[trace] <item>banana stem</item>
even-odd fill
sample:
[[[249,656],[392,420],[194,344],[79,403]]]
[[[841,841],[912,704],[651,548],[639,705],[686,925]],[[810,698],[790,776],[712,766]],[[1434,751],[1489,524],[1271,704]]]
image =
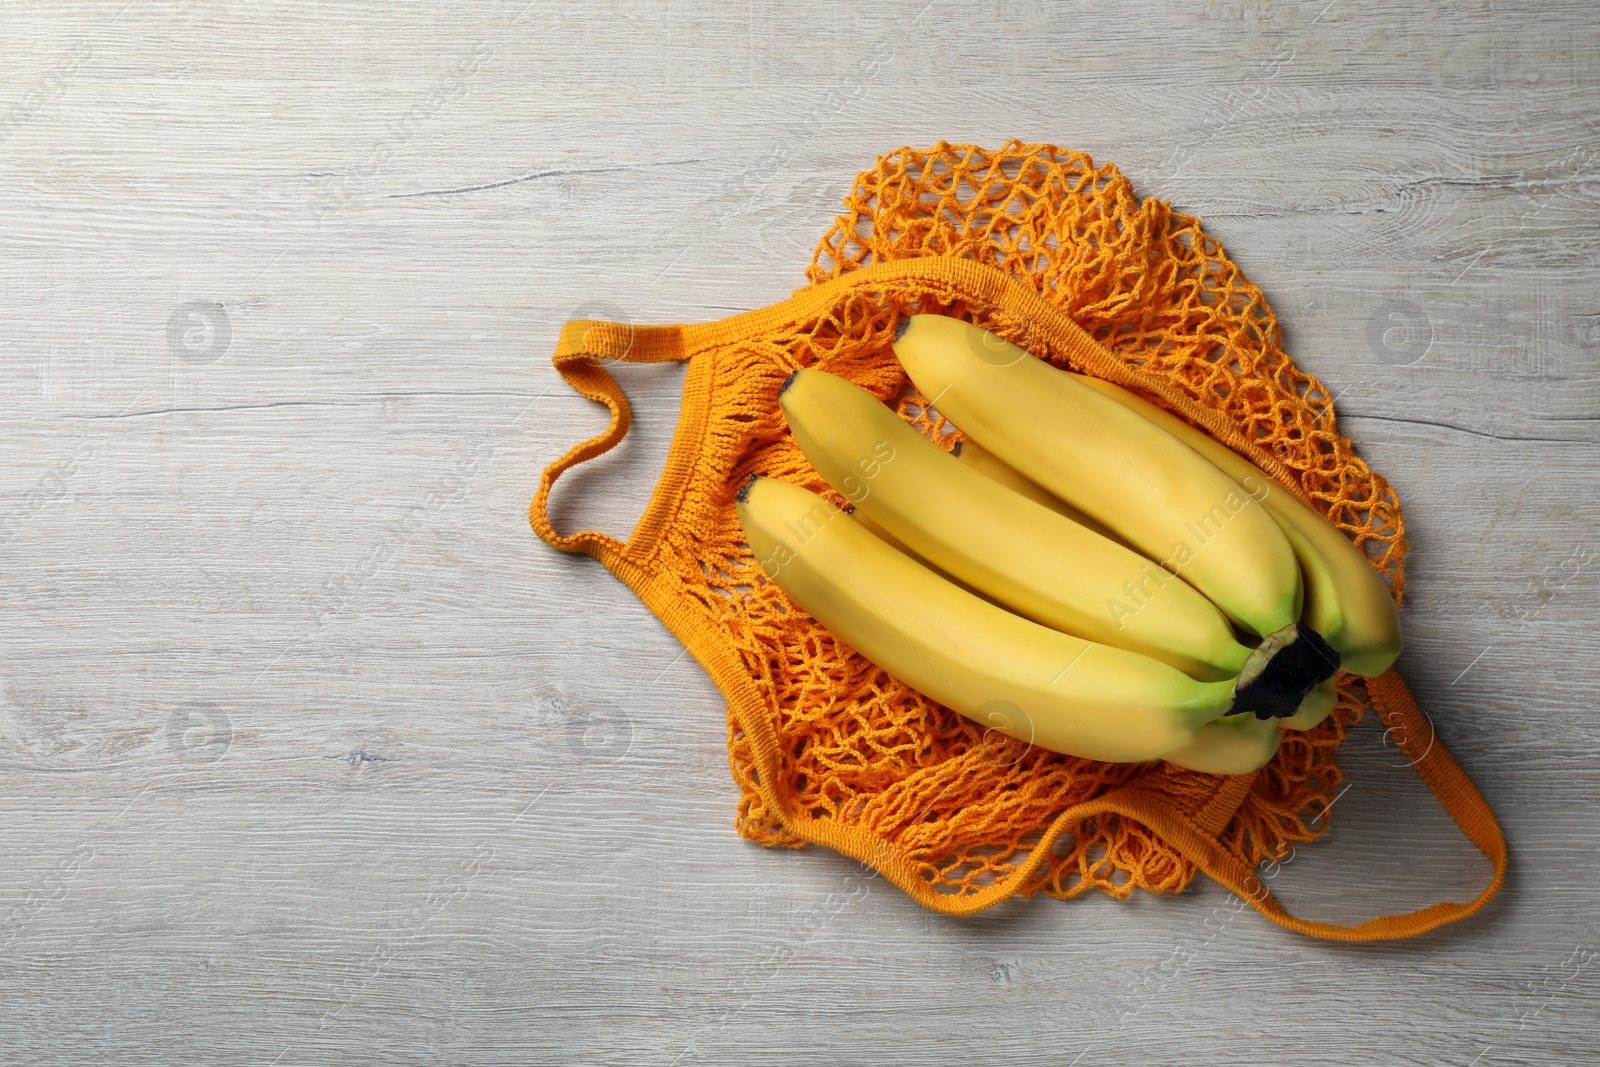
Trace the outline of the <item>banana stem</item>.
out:
[[[1339,666],[1340,656],[1318,633],[1303,624],[1294,623],[1268,635],[1246,661],[1235,687],[1234,704],[1227,714],[1232,715],[1253,712],[1258,719],[1286,718],[1294,715],[1309,692],[1334,674]]]

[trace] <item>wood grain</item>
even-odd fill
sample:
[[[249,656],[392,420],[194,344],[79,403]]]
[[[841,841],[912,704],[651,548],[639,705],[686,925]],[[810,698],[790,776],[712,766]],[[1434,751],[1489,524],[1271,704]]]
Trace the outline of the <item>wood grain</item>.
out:
[[[6,1063],[959,1063],[963,1062],[1573,1064],[1600,1056],[1597,660],[1600,530],[1600,45],[1590,4],[1215,0],[1200,5],[675,3],[255,4],[14,4],[0,12],[8,69],[0,94],[0,522],[0,804],[0,1043]],[[1402,673],[1502,820],[1515,849],[1506,893],[1477,919],[1410,943],[1352,948],[1294,938],[1204,884],[1177,898],[1015,902],[967,922],[933,916],[837,855],[760,850],[735,836],[720,695],[661,625],[599,566],[538,544],[523,518],[539,467],[602,424],[599,410],[563,386],[547,362],[561,321],[598,310],[640,323],[708,320],[788,296],[854,174],[897,145],[1014,137],[1084,149],[1205,222],[1273,301],[1291,354],[1335,393],[1342,427],[1400,491],[1410,535]],[[1298,851],[1272,884],[1293,909],[1342,921],[1475,893],[1488,869],[1370,722],[1341,754],[1350,782],[1324,839]],[[666,454],[681,371],[629,368],[638,431],[560,494],[558,523],[627,533]]]

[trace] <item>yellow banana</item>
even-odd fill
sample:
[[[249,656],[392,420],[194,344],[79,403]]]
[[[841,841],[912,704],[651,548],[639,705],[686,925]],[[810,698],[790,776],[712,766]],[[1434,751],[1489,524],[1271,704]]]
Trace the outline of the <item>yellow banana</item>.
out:
[[[938,567],[920,555],[871,518],[867,513],[853,507],[847,514],[858,524],[896,550],[904,554],[915,562],[932,570],[940,576],[952,582],[964,590],[999,607],[1005,607],[982,590],[974,587]]]
[[[1320,724],[1329,716],[1337,704],[1338,699],[1336,677],[1330,676],[1310,691],[1292,716],[1277,719],[1277,725],[1283,730],[1308,730]]]
[[[1150,656],[1206,682],[1237,676],[1250,656],[1215,606],[1191,587],[1135,553],[1004,486],[934,444],[864,389],[821,370],[798,370],[785,382],[778,399],[797,443],[824,480],[853,503],[856,513],[932,566],[1024,616],[1065,633]]]
[[[971,440],[958,444],[956,455],[975,469],[1003,485],[1066,515],[1081,514],[994,457]],[[1336,678],[1330,675],[1306,694],[1292,715],[1278,719],[1279,728],[1303,730],[1316,726],[1330,714],[1337,702]],[[903,551],[909,551],[884,530],[874,524],[865,514],[857,513],[858,521]]]
[[[1257,770],[1271,760],[1278,748],[1283,734],[1279,724],[1285,720],[1261,720],[1252,715],[1235,715],[1207,724],[1188,745],[1165,755],[1167,761],[1189,769],[1215,774],[1245,774]]]
[[[1403,643],[1396,603],[1384,582],[1365,555],[1327,518],[1287,491],[1242,456],[1168,412],[1114,383],[1082,376],[1080,380],[1189,444],[1265,505],[1284,532],[1300,563],[1306,590],[1302,620],[1340,654],[1340,667],[1362,676],[1375,677],[1386,671],[1400,653]]]
[[[948,316],[921,314],[904,323],[893,348],[912,380],[934,408],[1009,466],[1112,529],[1172,575],[1182,576],[1238,624],[1264,637],[1296,624],[1301,610],[1301,569],[1282,531],[1265,509],[1188,445],[1070,375],[974,325]]]
[[[1191,744],[1203,727],[1225,715],[1232,702],[1232,682],[1197,682],[1172,667],[1132,652],[1083,640],[1029,621],[975,597],[884,543],[830,503],[800,487],[772,478],[754,478],[740,493],[737,508],[748,543],[760,565],[800,608],[889,675],[969,718],[1046,749],[1099,760],[1133,762],[1155,759]]]
[[[1116,533],[1093,518],[1059,498],[1003,462],[975,441],[971,439],[957,443],[952,452],[961,461],[1001,485],[1117,543],[1126,545]]]

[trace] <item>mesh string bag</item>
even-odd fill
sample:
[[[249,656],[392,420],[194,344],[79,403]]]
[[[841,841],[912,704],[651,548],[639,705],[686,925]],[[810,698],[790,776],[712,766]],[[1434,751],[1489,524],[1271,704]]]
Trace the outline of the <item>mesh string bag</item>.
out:
[[[563,327],[553,362],[574,389],[610,408],[611,424],[546,469],[529,512],[534,531],[555,548],[592,555],[633,588],[703,665],[728,700],[728,749],[741,835],[767,846],[825,845],[871,865],[924,906],[968,915],[1012,896],[1181,892],[1203,870],[1283,926],[1314,936],[1354,941],[1408,936],[1472,914],[1501,888],[1507,859],[1503,835],[1489,808],[1438,739],[1394,670],[1374,680],[1341,673],[1337,710],[1314,730],[1287,733],[1275,759],[1254,775],[1212,776],[1162,762],[1111,764],[1050,752],[1001,735],[929,700],[864,659],[793,605],[753,559],[734,509],[735,492],[752,473],[785,478],[844,503],[811,468],[788,433],[775,395],[793,369],[818,366],[866,388],[947,449],[962,438],[912,387],[889,347],[896,325],[908,314],[937,311],[982,325],[1056,365],[1121,383],[1219,439],[1321,511],[1360,546],[1399,598],[1404,593],[1404,524],[1396,494],[1339,433],[1327,390],[1287,359],[1272,309],[1196,220],[1155,199],[1140,199],[1116,168],[1056,147],[1011,143],[994,152],[942,143],[926,151],[896,150],[857,178],[807,270],[808,286],[774,305],[704,325],[641,326],[585,320]],[[1293,917],[1272,897],[1253,869],[1323,832],[1341,779],[1335,756],[1347,729],[1371,708],[1495,872],[1480,896],[1348,926]],[[560,473],[613,447],[629,430],[629,405],[605,362],[688,361],[680,418],[662,478],[627,542],[593,531],[561,535],[548,523],[548,497]]]

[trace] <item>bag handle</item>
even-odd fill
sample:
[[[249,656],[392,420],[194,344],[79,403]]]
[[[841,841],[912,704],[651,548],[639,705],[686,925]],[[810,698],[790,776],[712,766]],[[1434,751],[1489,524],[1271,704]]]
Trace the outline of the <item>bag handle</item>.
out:
[[[1206,873],[1253,905],[1263,916],[1291,930],[1319,938],[1348,941],[1390,940],[1414,936],[1466,917],[1480,910],[1502,888],[1508,863],[1505,836],[1492,811],[1462,769],[1438,739],[1399,674],[1392,667],[1381,676],[1367,681],[1368,693],[1377,712],[1428,787],[1473,844],[1490,860],[1494,871],[1491,881],[1470,903],[1440,902],[1410,911],[1348,925],[1303,919],[1291,915],[1273,896],[1253,870],[1211,838],[1197,835],[1189,841],[1172,841]],[[1161,826],[1159,821],[1150,825],[1161,835],[1185,836],[1183,828]]]
[[[1270,920],[1299,933],[1331,940],[1362,941],[1407,938],[1474,914],[1503,886],[1508,854],[1503,831],[1484,799],[1440,742],[1394,668],[1366,684],[1371,701],[1422,778],[1470,840],[1489,858],[1495,870],[1490,884],[1470,903],[1444,902],[1351,925],[1300,919],[1284,909],[1250,868],[1215,839],[1215,829],[1175,812],[1164,798],[1132,782],[1061,812],[1028,857],[1001,881],[962,898],[934,892],[909,860],[860,827],[792,820],[776,791],[779,749],[770,723],[754,711],[761,703],[747,676],[705,621],[689,617],[615,538],[590,529],[566,536],[553,531],[546,512],[553,482],[570,467],[611,450],[632,425],[628,399],[600,361],[652,362],[683,361],[711,346],[747,341],[770,329],[828,312],[846,291],[912,288],[989,307],[1022,327],[1037,330],[1037,339],[1092,374],[1153,395],[1276,478],[1304,501],[1304,490],[1286,466],[1243,435],[1222,413],[1198,404],[1165,381],[1145,375],[1102,346],[1059,307],[1019,279],[995,267],[958,257],[926,257],[871,265],[801,291],[777,304],[711,323],[644,327],[582,319],[564,324],[552,363],[580,394],[607,405],[612,415],[606,431],[573,447],[545,470],[529,513],[534,532],[557,549],[593,555],[634,588],[691,650],[727,695],[752,746],[760,771],[758,786],[770,810],[781,814],[792,833],[870,864],[923,905],[951,914],[972,914],[1012,896],[1043,863],[1058,838],[1086,818],[1110,813],[1135,819],[1159,834],[1205,873],[1242,897]],[[1241,797],[1252,775],[1222,778],[1218,796]]]
[[[689,359],[690,350],[684,341],[685,326],[640,326],[596,320],[572,320],[563,325],[552,361],[557,371],[581,395],[604,404],[610,409],[609,426],[599,435],[576,444],[543,471],[538,490],[529,507],[530,524],[540,538],[562,551],[588,553],[614,571],[626,552],[624,543],[597,530],[583,530],[567,536],[555,532],[548,518],[548,500],[556,480],[570,468],[608,452],[620,442],[631,427],[631,407],[620,386],[603,365],[603,361],[649,362],[680,362]]]

